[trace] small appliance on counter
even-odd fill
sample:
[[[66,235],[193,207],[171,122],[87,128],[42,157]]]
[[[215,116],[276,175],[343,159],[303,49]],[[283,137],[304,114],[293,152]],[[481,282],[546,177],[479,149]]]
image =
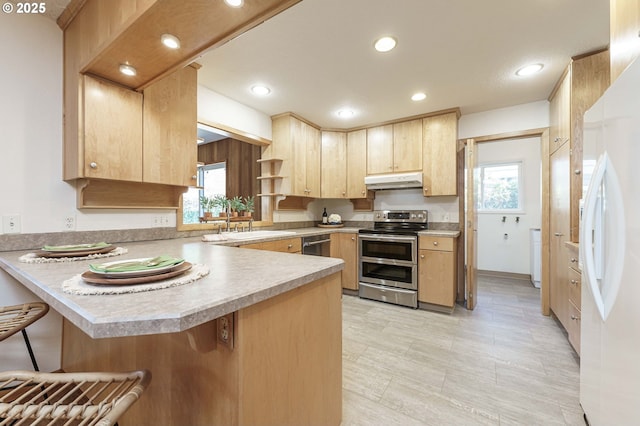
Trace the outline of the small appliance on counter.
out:
[[[397,211],[386,210],[382,211],[374,211],[374,227],[370,229],[360,229],[358,237],[358,257],[359,297],[415,308],[418,308],[418,273],[417,269],[418,259],[418,232],[428,229],[428,212],[424,210],[407,210]]]

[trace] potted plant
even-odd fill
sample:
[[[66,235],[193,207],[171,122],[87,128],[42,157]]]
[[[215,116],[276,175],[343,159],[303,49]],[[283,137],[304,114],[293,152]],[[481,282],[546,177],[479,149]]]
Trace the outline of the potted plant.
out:
[[[244,202],[245,210],[244,216],[249,217],[251,217],[253,212],[254,212],[255,206],[255,201],[254,196],[249,196],[244,198]]]
[[[219,207],[220,209],[219,216],[222,217],[226,217],[227,213],[228,201],[225,195],[221,194],[217,194],[213,196],[213,203],[214,203],[213,207]]]
[[[211,209],[214,207],[213,202],[213,198],[205,196],[201,196],[200,199],[200,203],[203,209],[205,219],[206,218],[211,218],[212,214]]]
[[[244,209],[244,205],[241,198],[242,197],[236,196],[229,200],[229,204],[231,212],[233,217],[237,217],[238,216],[238,212]]]

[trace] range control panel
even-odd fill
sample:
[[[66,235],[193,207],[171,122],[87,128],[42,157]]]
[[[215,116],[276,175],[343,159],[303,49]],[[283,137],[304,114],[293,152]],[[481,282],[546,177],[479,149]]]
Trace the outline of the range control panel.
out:
[[[427,223],[428,213],[426,210],[381,210],[377,211],[374,211],[374,222],[380,222],[409,223]]]

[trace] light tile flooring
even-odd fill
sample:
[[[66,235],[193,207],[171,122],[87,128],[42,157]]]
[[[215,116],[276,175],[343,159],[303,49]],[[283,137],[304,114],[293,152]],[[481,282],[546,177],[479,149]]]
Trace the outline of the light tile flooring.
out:
[[[540,314],[540,293],[527,281],[481,276],[479,280],[478,303],[474,312],[458,306],[451,315],[409,309],[349,296],[343,296],[343,425],[584,425],[579,400],[579,363],[564,334],[555,320]]]

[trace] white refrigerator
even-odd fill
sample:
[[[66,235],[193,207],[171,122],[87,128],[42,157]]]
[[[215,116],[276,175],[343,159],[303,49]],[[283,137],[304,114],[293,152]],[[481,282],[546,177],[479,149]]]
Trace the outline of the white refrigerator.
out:
[[[580,250],[582,273],[580,389],[580,402],[590,425],[640,425],[640,61],[634,61],[584,116],[584,132],[583,173],[584,185],[581,221]]]

